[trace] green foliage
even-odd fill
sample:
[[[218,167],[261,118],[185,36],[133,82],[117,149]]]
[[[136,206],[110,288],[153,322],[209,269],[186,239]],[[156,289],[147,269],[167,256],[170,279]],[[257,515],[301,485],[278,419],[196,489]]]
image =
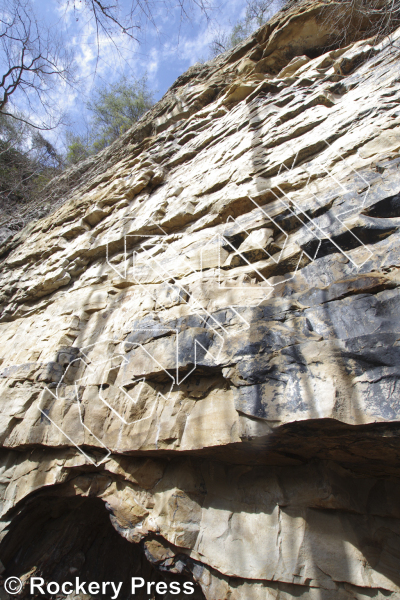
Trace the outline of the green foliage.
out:
[[[333,45],[343,47],[358,39],[376,36],[380,39],[388,35],[400,25],[400,0],[323,0],[326,8],[321,10],[321,22],[331,27],[333,32],[339,21],[341,25],[339,34]],[[251,33],[264,24],[279,10],[285,6],[292,8],[301,0],[246,0],[246,7],[245,16],[233,26],[229,33],[218,31],[210,45],[210,59],[211,59],[243,42]],[[348,10],[344,11],[345,5],[347,5]]]
[[[28,202],[34,199],[39,189],[61,170],[62,164],[61,158],[51,143],[38,131],[32,128],[25,122],[14,119],[0,112],[0,196],[3,201],[6,197],[12,201]]]
[[[46,184],[57,174],[61,172],[62,166],[61,158],[51,143],[37,130],[28,125],[25,120],[18,120],[0,112],[0,226],[6,224],[11,227],[20,228],[24,223],[21,214],[21,207],[41,203],[41,193]]]
[[[87,141],[83,137],[73,133],[67,132],[67,151],[65,159],[68,165],[72,165],[76,164],[90,155],[90,152]]]
[[[66,163],[75,164],[87,157],[98,152],[112,143],[142,117],[154,104],[153,91],[149,90],[146,78],[138,79],[124,77],[117,83],[101,87],[94,91],[93,98],[85,105],[92,115],[85,134],[77,134],[69,131],[66,135],[67,146]]]
[[[229,43],[229,47],[232,48],[246,39],[252,32],[251,23],[245,19],[244,21],[239,22],[234,26],[230,35]]]
[[[88,102],[87,107],[92,113],[93,117],[92,124],[92,128],[95,133],[93,144],[93,148],[98,151],[108,146],[140,119],[143,114],[154,104],[153,93],[147,87],[147,83],[146,78],[129,80],[125,76],[121,81],[110,86],[105,86],[97,90],[92,101]]]
[[[286,3],[285,0],[247,0],[246,12],[244,18],[236,23],[228,34],[219,32],[210,45],[210,58],[213,58],[226,51],[234,47],[249,37],[253,31],[267,22],[273,15],[278,10]]]

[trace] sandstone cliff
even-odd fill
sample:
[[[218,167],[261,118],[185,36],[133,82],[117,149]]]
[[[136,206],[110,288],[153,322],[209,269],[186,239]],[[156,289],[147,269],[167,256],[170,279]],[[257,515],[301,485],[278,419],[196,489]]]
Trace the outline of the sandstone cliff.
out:
[[[78,574],[92,581],[141,576],[151,581],[194,581],[196,594],[153,597],[219,600],[355,600],[400,598],[400,291],[400,123],[399,30],[386,40],[362,39],[362,31],[354,30],[351,45],[335,47],[342,22],[331,23],[318,0],[287,8],[237,49],[183,74],[149,115],[110,148],[53,183],[65,192],[62,205],[50,216],[31,225],[1,247],[0,304],[1,557],[5,578],[15,574],[25,582],[33,574],[61,582]]]

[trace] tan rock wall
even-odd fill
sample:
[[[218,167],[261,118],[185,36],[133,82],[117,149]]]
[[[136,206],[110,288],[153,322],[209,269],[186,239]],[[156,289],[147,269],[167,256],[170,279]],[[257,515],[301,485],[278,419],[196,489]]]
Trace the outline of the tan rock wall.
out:
[[[143,564],[137,572],[196,582],[196,598],[242,600],[305,598],[323,600],[400,598],[399,431],[399,226],[400,102],[398,31],[385,40],[360,40],[361,32],[354,32],[354,43],[343,49],[323,50],[335,37],[321,17],[320,2],[307,2],[276,17],[239,48],[182,76],[142,122],[112,146],[68,175],[77,179],[66,202],[49,217],[33,224],[3,247],[0,277],[0,410],[3,562],[6,574],[62,576],[55,559],[79,573],[104,559],[100,535],[88,550],[89,517],[80,536],[73,534],[76,519],[93,511],[92,531],[102,529],[101,498],[114,527]],[[38,552],[17,555],[16,546],[38,537]],[[50,535],[53,526],[63,531],[63,551]],[[31,509],[41,527],[38,534],[28,516]],[[115,556],[124,551],[115,540]]]

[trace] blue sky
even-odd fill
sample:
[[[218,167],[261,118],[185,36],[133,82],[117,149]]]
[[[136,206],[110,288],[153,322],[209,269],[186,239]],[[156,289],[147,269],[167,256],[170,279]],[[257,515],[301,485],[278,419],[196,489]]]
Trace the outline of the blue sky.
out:
[[[75,54],[76,78],[77,82],[74,87],[58,84],[53,97],[56,114],[66,114],[71,127],[77,134],[83,131],[90,116],[84,104],[90,99],[93,89],[100,85],[116,83],[122,75],[140,78],[147,74],[149,88],[155,91],[155,100],[161,98],[177,77],[198,61],[209,57],[209,46],[217,31],[227,33],[238,20],[245,16],[246,0],[206,0],[213,3],[207,18],[194,2],[188,17],[182,19],[177,0],[151,0],[155,25],[147,22],[137,36],[138,42],[119,31],[111,40],[102,31],[97,38],[95,23],[84,8],[86,0],[24,0],[32,3],[36,16],[54,32],[64,38],[64,44]],[[65,138],[62,127],[45,133],[46,137],[61,151]],[[132,0],[105,0],[110,4],[117,3],[122,13],[132,6]],[[15,94],[17,108],[24,110],[24,106]],[[36,121],[40,122],[40,105],[36,102],[38,109]]]
[[[209,53],[209,45],[217,30],[228,31],[244,14],[246,5],[245,0],[219,0],[209,12],[208,19],[197,7],[191,11],[188,19],[181,19],[179,7],[168,11],[161,2],[155,14],[156,27],[148,23],[138,35],[138,43],[121,33],[114,37],[114,44],[105,34],[100,34],[99,42],[100,46],[98,57],[95,23],[87,18],[87,13],[79,9],[79,0],[76,9],[67,1],[34,0],[34,8],[37,16],[63,34],[67,46],[74,50],[78,83],[74,88],[60,86],[55,99],[59,111],[67,113],[72,127],[79,132],[89,115],[85,108],[85,103],[90,97],[91,92],[96,85],[116,82],[123,75],[132,76],[139,78],[147,74],[149,88],[156,90],[155,99],[161,98],[177,77],[202,58],[207,60]],[[46,136],[59,147],[62,136],[60,129],[53,132],[47,132]],[[130,6],[130,0],[119,0],[124,8]]]

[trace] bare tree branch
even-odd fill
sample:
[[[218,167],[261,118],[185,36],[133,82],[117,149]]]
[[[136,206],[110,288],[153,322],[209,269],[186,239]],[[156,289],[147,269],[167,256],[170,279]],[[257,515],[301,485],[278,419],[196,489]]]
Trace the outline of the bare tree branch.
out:
[[[3,73],[0,77],[0,111],[15,119],[24,119],[14,110],[6,109],[11,101],[16,104],[14,97],[24,101],[29,108],[32,116],[31,122],[34,127],[47,129],[52,127],[45,123],[41,125],[33,123],[41,108],[49,116],[52,105],[52,95],[61,81],[65,83],[72,82],[73,78],[73,58],[71,53],[66,50],[59,36],[45,28],[36,18],[29,0],[3,0],[2,12],[0,22],[0,61]],[[36,104],[32,101],[36,96]]]
[[[107,4],[102,0],[84,0],[78,4],[77,0],[67,0],[67,6],[71,6],[77,15],[83,13],[90,19],[94,19],[97,35],[99,41],[99,34],[103,33],[107,38],[113,40],[116,34],[123,33],[133,40],[139,42],[141,33],[146,25],[150,24],[158,30],[156,15],[160,14],[160,5],[167,12],[179,7],[181,21],[190,18],[190,11],[197,8],[207,17],[212,8],[211,0],[160,0],[132,0],[127,3],[128,9],[123,12],[123,5],[117,2]]]
[[[330,0],[325,0],[327,7],[325,21],[333,26],[340,25],[341,34],[334,44],[340,46],[346,45],[357,39],[372,37],[382,38],[388,35],[395,29],[400,26],[400,0],[337,0],[334,10],[328,5],[333,4]]]
[[[227,50],[232,48],[245,39],[254,31],[266,22],[285,4],[285,0],[247,0],[245,17],[237,22],[228,33],[219,29],[216,31],[213,39],[209,46],[210,50],[210,58],[214,58]]]

